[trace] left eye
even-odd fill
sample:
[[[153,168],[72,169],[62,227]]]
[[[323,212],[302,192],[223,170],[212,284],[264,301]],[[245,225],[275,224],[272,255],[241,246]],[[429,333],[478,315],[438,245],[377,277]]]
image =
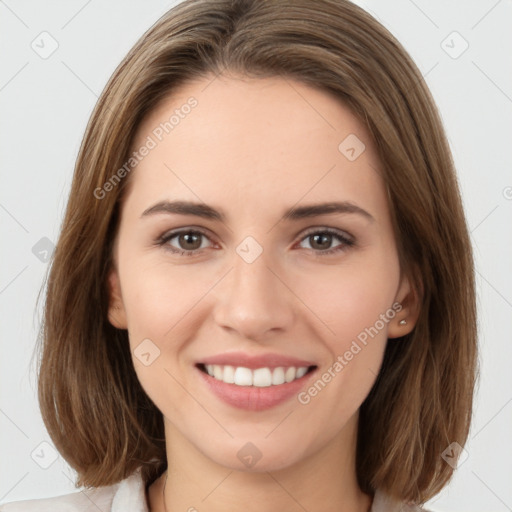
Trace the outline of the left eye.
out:
[[[353,245],[355,243],[350,238],[340,233],[328,230],[311,232],[304,237],[300,242],[309,241],[310,248],[321,255],[343,250]],[[338,239],[339,243],[333,247],[332,244],[334,239]]]

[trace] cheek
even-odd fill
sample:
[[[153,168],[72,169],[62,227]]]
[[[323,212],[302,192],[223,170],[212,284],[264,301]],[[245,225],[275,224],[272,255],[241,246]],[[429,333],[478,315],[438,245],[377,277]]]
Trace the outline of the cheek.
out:
[[[344,281],[346,286],[336,290],[333,282],[330,287],[329,300],[324,300],[327,305],[322,312],[332,332],[323,329],[323,344],[331,356],[319,370],[317,377],[298,397],[299,402],[309,411],[315,411],[313,423],[322,425],[326,436],[334,436],[357,411],[368,395],[378,375],[387,343],[388,323],[394,318],[395,312],[392,307],[394,296],[387,286],[377,289],[374,280],[365,281],[361,276],[352,274]],[[319,300],[317,307],[322,306]]]
[[[177,383],[182,381],[179,367],[182,363],[181,359],[195,329],[202,311],[196,304],[214,283],[212,276],[204,273],[197,279],[191,279],[191,274],[178,267],[172,268],[164,263],[144,262],[141,257],[138,261],[126,259],[119,269],[123,285],[123,299],[126,311],[130,347],[135,370],[139,381],[144,390],[159,409],[172,417],[180,417],[180,406],[190,398],[184,389]]]
[[[128,330],[130,334],[162,340],[168,336],[172,337],[171,332],[179,329],[196,304],[215,284],[217,280],[208,269],[197,267],[192,270],[182,266],[176,266],[172,267],[166,263],[138,262],[127,260],[124,268],[120,269],[121,278],[123,283],[123,298],[127,314]]]
[[[317,379],[310,388],[304,390],[301,403],[315,403],[325,411],[336,411],[335,415],[340,425],[357,410],[368,394],[379,372],[387,342],[388,324],[393,321],[396,313],[393,307],[399,280],[399,268],[397,259],[393,257],[394,252],[383,252],[368,258],[353,259],[354,263],[323,269],[322,273],[306,279],[297,280],[303,287],[303,293],[309,289],[308,305],[322,321],[318,331],[322,336],[325,347],[330,355],[330,359],[320,371]]]
[[[341,263],[323,268],[313,274],[303,274],[295,276],[296,289],[298,297],[304,297],[304,302],[320,321],[319,325],[322,330],[324,339],[329,340],[332,348],[338,351],[342,350],[361,334],[376,326],[385,339],[387,332],[388,323],[394,316],[394,312],[391,308],[394,303],[399,280],[399,269],[397,260],[383,256],[379,257],[353,259],[354,263]]]

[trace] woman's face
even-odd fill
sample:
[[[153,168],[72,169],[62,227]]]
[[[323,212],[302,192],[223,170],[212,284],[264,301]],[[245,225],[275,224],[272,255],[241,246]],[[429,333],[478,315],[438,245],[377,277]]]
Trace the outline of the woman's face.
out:
[[[166,433],[214,462],[227,467],[257,471],[284,468],[343,440],[353,448],[359,408],[379,373],[387,338],[402,336],[411,330],[414,322],[398,325],[410,312],[399,305],[410,293],[408,281],[402,280],[385,191],[374,146],[362,124],[342,103],[328,94],[291,80],[209,77],[184,85],[156,108],[140,126],[133,147],[139,161],[127,179],[131,181],[122,209],[115,249],[115,268],[110,275],[111,295],[110,322],[128,330],[134,365],[142,387],[165,416]]]

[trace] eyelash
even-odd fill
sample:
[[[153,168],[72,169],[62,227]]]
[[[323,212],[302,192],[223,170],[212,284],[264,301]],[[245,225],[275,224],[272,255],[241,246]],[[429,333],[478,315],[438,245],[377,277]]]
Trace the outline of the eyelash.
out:
[[[338,239],[341,243],[341,244],[333,248],[323,250],[318,250],[310,249],[316,256],[321,257],[335,253],[341,252],[355,245],[355,241],[351,238],[339,231],[331,228],[325,228],[319,229],[306,232],[299,242],[301,242],[314,235],[323,234],[331,235]],[[208,235],[204,232],[198,229],[183,229],[181,230],[164,234],[157,241],[158,246],[166,246],[165,249],[182,256],[193,256],[202,250],[201,248],[187,251],[174,248],[168,244],[169,241],[182,234],[199,234],[209,239]]]

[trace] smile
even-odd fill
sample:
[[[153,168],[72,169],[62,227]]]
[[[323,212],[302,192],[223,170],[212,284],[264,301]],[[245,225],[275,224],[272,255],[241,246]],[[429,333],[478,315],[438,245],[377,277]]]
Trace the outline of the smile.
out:
[[[318,367],[315,361],[281,353],[252,353],[237,351],[225,351],[214,355],[204,356],[195,362],[196,374],[202,382],[206,393],[212,395],[229,406],[250,411],[262,411],[275,407],[292,399],[303,389],[314,376]]]
[[[215,379],[223,382],[227,384],[233,384],[237,386],[244,386],[265,387],[276,386],[291,382],[301,378],[315,366],[306,367],[308,366],[293,367],[295,366],[270,368],[264,367],[253,369],[241,366],[237,367],[231,365],[203,364],[198,367]]]

